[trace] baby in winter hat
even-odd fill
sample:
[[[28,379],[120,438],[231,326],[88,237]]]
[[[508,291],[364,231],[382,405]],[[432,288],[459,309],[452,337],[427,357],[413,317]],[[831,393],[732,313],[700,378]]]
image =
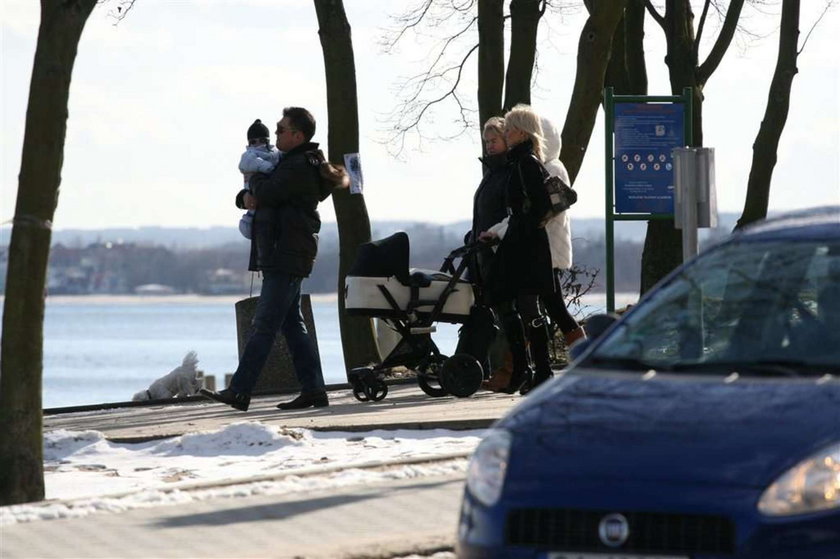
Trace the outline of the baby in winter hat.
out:
[[[270,143],[270,131],[258,118],[247,130],[248,145],[240,160],[239,169],[243,174],[245,190],[250,190],[249,179],[255,172],[270,173],[280,161],[281,152]],[[253,210],[249,210],[240,218],[239,229],[242,235],[248,239],[252,239]]]

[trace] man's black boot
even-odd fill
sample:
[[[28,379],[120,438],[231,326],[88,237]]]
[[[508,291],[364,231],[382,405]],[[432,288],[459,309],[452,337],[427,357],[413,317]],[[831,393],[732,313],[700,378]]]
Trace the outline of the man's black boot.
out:
[[[203,388],[199,390],[199,394],[215,401],[226,404],[236,409],[243,411],[247,411],[250,403],[250,397],[249,395],[237,393],[228,388],[216,392]]]
[[[316,393],[301,393],[298,397],[291,401],[278,404],[276,407],[282,410],[292,410],[303,409],[311,407],[327,407],[329,404],[328,398],[326,392],[320,392]]]

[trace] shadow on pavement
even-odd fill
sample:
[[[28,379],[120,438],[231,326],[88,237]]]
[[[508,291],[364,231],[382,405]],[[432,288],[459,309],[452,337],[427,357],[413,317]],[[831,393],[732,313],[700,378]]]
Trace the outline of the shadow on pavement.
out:
[[[462,483],[462,481],[449,479],[418,483],[403,487],[377,487],[365,486],[362,493],[335,495],[309,499],[303,494],[299,500],[281,502],[270,504],[232,508],[207,513],[193,514],[163,518],[154,524],[157,528],[179,528],[193,526],[229,526],[237,523],[285,520],[300,515],[379,498],[392,497],[402,491],[434,488],[453,483]]]

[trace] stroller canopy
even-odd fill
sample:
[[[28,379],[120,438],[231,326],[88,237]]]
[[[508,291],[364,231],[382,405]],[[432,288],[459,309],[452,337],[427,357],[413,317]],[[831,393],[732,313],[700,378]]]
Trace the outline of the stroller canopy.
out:
[[[354,264],[348,272],[349,276],[372,277],[396,277],[401,283],[409,284],[409,239],[407,233],[401,231],[383,239],[362,244],[359,247]]]

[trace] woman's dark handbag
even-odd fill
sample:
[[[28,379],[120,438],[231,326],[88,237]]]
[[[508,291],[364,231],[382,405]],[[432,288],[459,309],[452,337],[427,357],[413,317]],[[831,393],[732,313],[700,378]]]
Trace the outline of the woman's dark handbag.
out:
[[[568,185],[563,180],[556,176],[549,176],[544,182],[551,204],[550,216],[545,221],[558,214],[569,209],[577,200],[577,193]]]
[[[559,177],[549,175],[543,164],[540,161],[540,165],[545,175],[543,183],[550,201],[551,207],[546,214],[540,221],[539,226],[543,227],[550,219],[567,210],[577,201],[577,193]],[[524,179],[522,173],[521,167],[517,165],[524,194],[527,200],[527,190],[524,185]],[[534,155],[534,160],[539,161]]]

